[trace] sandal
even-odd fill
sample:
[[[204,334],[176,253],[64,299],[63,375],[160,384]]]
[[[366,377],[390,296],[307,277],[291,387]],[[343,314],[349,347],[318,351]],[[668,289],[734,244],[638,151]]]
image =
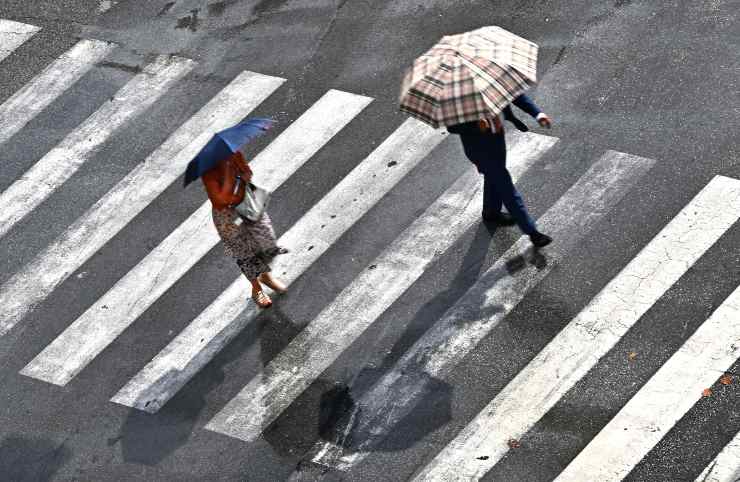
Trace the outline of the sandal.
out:
[[[272,304],[272,300],[261,290],[252,294],[252,298],[259,308],[269,308]]]
[[[265,277],[265,273],[259,274],[258,280],[263,283],[271,289],[276,292],[282,294],[286,293],[287,289],[283,283],[277,282],[280,284],[275,284],[272,278]]]

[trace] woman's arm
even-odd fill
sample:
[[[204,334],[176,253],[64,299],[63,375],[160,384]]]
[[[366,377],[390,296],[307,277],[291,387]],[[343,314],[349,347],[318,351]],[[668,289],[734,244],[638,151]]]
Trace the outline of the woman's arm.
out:
[[[209,198],[216,209],[223,209],[231,205],[241,202],[244,196],[244,189],[246,184],[242,182],[236,194],[233,194],[235,183],[235,175],[232,169],[227,169],[223,184],[220,183],[218,173],[215,169],[206,173],[201,177],[204,184]]]

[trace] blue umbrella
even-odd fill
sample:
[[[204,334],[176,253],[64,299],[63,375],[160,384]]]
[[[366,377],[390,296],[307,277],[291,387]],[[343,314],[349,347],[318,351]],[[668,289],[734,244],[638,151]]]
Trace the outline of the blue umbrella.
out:
[[[184,184],[186,186],[214,167],[221,161],[229,157],[245,144],[265,133],[274,123],[273,119],[258,118],[244,121],[232,127],[216,133],[187,166]]]

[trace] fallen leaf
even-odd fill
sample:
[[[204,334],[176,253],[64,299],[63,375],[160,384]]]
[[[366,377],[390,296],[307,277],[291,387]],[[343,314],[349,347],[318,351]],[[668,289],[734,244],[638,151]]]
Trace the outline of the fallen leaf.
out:
[[[702,395],[704,397],[708,397],[712,395],[712,390],[708,388],[703,390]]]
[[[489,456],[481,456],[476,458],[478,459],[476,460],[488,460],[489,458]]]
[[[518,440],[514,439],[509,439],[507,443],[510,448],[512,449],[516,449],[521,447],[521,443]]]
[[[634,360],[636,359],[637,355],[637,353],[635,352],[630,352],[628,355],[629,360],[633,361]]]
[[[725,374],[719,380],[721,384],[725,385],[729,385],[732,383],[733,379],[729,374]]]

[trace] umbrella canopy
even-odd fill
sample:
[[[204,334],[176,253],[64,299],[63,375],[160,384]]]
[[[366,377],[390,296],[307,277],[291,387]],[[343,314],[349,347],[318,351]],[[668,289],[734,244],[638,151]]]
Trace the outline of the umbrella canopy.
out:
[[[400,101],[401,110],[437,128],[441,125],[453,125],[496,115],[515,98],[536,82],[537,45],[506,30],[494,25],[458,35],[445,36],[434,46],[416,60],[403,79]]]
[[[222,160],[229,157],[250,141],[263,134],[273,125],[274,121],[270,119],[260,118],[256,119],[250,119],[215,134],[187,166],[184,184],[186,186],[214,167]]]

